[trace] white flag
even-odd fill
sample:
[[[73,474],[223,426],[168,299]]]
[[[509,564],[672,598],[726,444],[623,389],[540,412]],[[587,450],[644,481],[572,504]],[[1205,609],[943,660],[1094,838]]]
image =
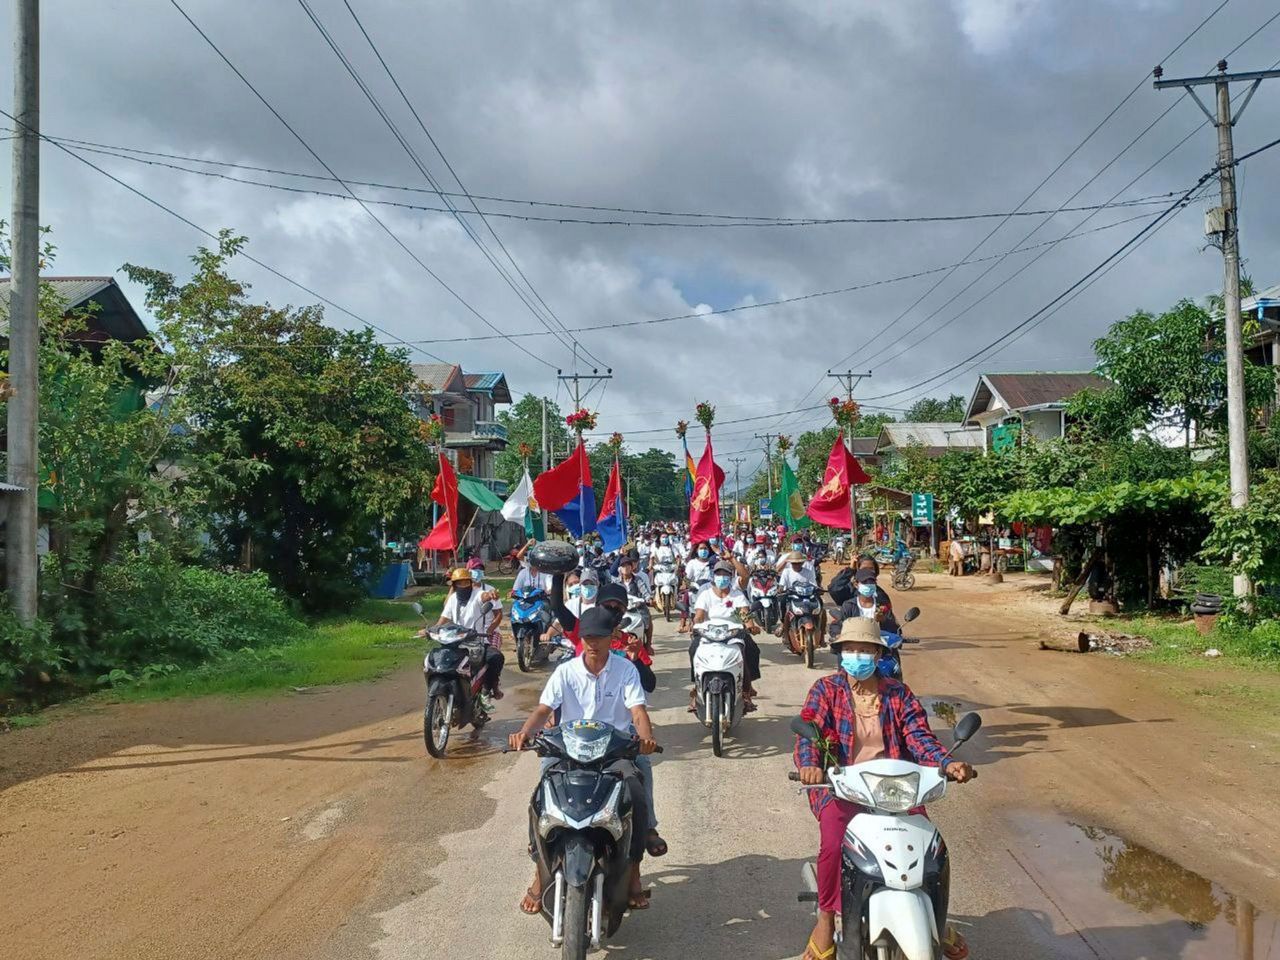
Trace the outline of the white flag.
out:
[[[526,467],[520,482],[504,503],[501,512],[504,519],[518,524],[525,525],[525,518],[532,504],[533,510],[537,510],[536,501],[533,501],[533,486],[529,473]]]

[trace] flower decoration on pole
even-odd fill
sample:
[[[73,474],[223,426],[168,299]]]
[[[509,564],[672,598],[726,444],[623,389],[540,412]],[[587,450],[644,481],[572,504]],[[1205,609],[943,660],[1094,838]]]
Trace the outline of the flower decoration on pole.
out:
[[[438,444],[443,440],[445,431],[443,421],[439,414],[433,414],[427,419],[419,422],[419,436],[425,443]]]
[[[695,416],[709,436],[715,418],[715,407],[707,402],[703,401],[698,403],[695,409]]]
[[[567,425],[578,433],[593,431],[597,425],[597,413],[584,409],[580,409],[565,417]]]
[[[531,445],[526,442],[520,442],[518,449],[520,458],[525,461],[529,460],[533,452]]]
[[[838,425],[845,430],[850,430],[860,420],[860,408],[857,402],[852,400],[841,400],[837,397],[832,397],[828,402],[833,417]]]
[[[785,455],[788,450],[792,448],[792,439],[787,435],[779,435],[777,438],[777,446],[780,455]]]
[[[676,425],[676,434],[678,438],[683,440],[687,434],[689,423],[685,420],[679,420]]]
[[[624,442],[624,438],[621,433],[615,431],[610,437],[608,444],[613,450],[616,456],[620,451]]]

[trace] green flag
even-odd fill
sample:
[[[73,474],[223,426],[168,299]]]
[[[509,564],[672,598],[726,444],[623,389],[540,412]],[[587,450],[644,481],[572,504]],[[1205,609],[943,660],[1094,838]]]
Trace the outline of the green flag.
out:
[[[797,478],[789,465],[784,458],[780,488],[770,502],[772,514],[790,530],[810,527],[812,522],[806,513],[799,489]]]

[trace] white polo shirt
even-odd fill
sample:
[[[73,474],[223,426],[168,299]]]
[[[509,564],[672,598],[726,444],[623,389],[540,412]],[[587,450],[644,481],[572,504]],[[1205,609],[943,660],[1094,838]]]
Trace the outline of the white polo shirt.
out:
[[[481,585],[476,585],[466,604],[460,604],[458,595],[451,591],[443,607],[442,616],[447,620],[461,627],[483,633],[494,618],[494,612],[503,610],[500,601],[481,601],[482,591]]]
[[[603,721],[622,731],[626,731],[632,726],[631,709],[647,703],[637,668],[625,657],[610,655],[603,670],[597,676],[589,671],[581,655],[562,663],[550,677],[541,695],[540,703],[554,710],[560,709],[560,724],[582,719]]]
[[[778,583],[781,590],[785,591],[789,590],[798,583],[808,583],[816,586],[816,574],[807,564],[798,571],[788,564],[782,569]]]
[[[704,588],[698,596],[694,605],[694,610],[706,610],[708,618],[729,618],[734,616],[737,609],[750,607],[750,602],[742,591],[736,585],[731,587],[728,594],[723,597],[717,596],[711,587]]]

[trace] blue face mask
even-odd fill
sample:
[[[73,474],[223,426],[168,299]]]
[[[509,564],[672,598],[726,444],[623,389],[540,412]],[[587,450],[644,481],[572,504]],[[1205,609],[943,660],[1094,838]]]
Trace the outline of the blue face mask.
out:
[[[874,597],[877,591],[875,583],[866,583],[862,584],[859,584],[857,588],[859,594],[864,597]]]
[[[581,591],[580,585],[575,583],[575,584],[569,586],[567,592],[570,597],[576,597],[580,595]]]
[[[706,548],[700,548],[698,551],[698,556],[702,559],[706,559],[709,555],[709,550]]]
[[[850,676],[857,680],[863,680],[868,678],[876,671],[876,655],[868,653],[849,653],[841,652],[840,657],[841,668]]]
[[[594,585],[583,585],[581,588],[581,594],[584,599],[590,600],[595,598],[598,588]]]
[[[713,577],[713,584],[719,589],[725,589],[729,587],[731,578],[727,575],[717,575]]]

